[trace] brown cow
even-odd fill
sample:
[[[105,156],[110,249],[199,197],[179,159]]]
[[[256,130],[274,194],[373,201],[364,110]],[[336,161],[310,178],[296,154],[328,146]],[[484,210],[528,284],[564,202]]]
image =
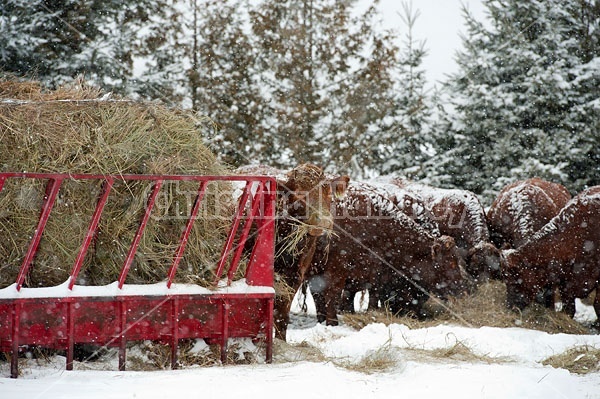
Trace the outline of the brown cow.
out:
[[[394,184],[388,183],[384,181],[370,181],[366,182],[351,182],[354,192],[364,192],[369,198],[384,198],[390,201],[385,206],[390,207],[394,206],[408,216],[416,223],[435,236],[441,235],[435,221],[431,218],[423,200],[417,195]],[[339,311],[352,313],[355,311],[354,306],[354,300],[357,293],[369,288],[357,283],[355,280],[348,280],[342,296]],[[373,309],[378,308],[379,298],[373,288],[370,291],[368,308]],[[316,289],[312,286],[311,291]],[[316,284],[311,281],[311,285]],[[316,301],[320,300],[317,296]]]
[[[436,238],[401,211],[385,196],[360,184],[351,183],[344,198],[337,201],[334,219],[334,233],[328,242],[320,239],[313,261],[311,288],[317,308],[319,322],[325,319],[328,325],[336,325],[338,321],[336,312],[344,289],[348,284],[369,289],[369,294],[388,302],[393,312],[422,314],[422,305],[431,294],[444,298],[466,292],[469,286],[460,264],[462,260],[452,238],[447,236]]]
[[[507,288],[507,306],[522,309],[532,301],[538,292],[549,286],[557,286],[563,302],[563,309],[573,318],[575,311],[575,298],[585,298],[600,284],[600,210],[600,186],[595,186],[582,192],[567,203],[563,209],[540,230],[516,250],[504,250],[505,266],[503,273]],[[594,304],[595,313],[600,317],[600,296],[597,295]]]
[[[262,165],[254,167],[244,167],[237,170],[237,174],[261,174],[273,176],[277,181],[276,257],[274,263],[274,270],[276,274],[276,281],[289,287],[294,292],[299,288],[303,281],[314,254],[318,237],[325,235],[331,230],[333,223],[331,212],[334,194],[337,198],[343,195],[349,180],[348,176],[334,177],[326,177],[320,167],[310,164],[303,164],[286,173],[274,168]],[[292,298],[278,293],[275,298],[274,311],[274,321],[276,336],[285,340],[288,321],[289,310]],[[300,236],[294,245],[289,246],[289,239],[300,226],[304,226],[306,233]],[[253,246],[250,239],[247,247]]]
[[[515,182],[503,188],[491,205],[487,213],[488,225],[492,242],[499,248],[507,249],[518,248],[554,217],[558,214],[571,198],[569,191],[562,185],[537,178],[538,177]]]
[[[467,190],[438,188],[398,178],[384,178],[389,182],[415,194],[424,202],[431,218],[435,221],[441,234],[453,237],[466,263],[466,269],[472,276],[481,281],[485,281],[489,278],[500,278],[500,266],[501,258],[500,251],[491,243],[484,208],[475,194]]]

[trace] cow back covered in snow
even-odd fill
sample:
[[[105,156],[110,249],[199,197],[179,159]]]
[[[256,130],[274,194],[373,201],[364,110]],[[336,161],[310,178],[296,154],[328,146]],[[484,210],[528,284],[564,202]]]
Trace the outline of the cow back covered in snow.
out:
[[[426,207],[430,218],[435,222],[440,234],[453,237],[466,263],[467,270],[473,277],[483,280],[490,278],[500,278],[500,264],[501,258],[499,250],[491,243],[484,208],[475,194],[466,190],[437,188],[399,178],[385,178],[388,182],[415,194],[422,200]]]
[[[558,287],[563,303],[563,309],[572,317],[575,312],[575,298],[586,298],[591,291],[597,288],[600,280],[600,197],[600,186],[595,186],[582,192],[569,201],[561,211],[527,241],[516,250],[505,250],[506,261],[503,273],[507,288],[507,306],[521,309],[528,305],[540,291],[547,287]],[[600,295],[597,295],[594,304],[595,313],[600,317]]]
[[[490,231],[490,237],[493,243],[499,248],[507,249],[520,247],[532,236],[554,217],[558,214],[571,198],[569,191],[562,185],[537,178],[533,178],[515,182],[503,188],[491,205],[487,215],[488,224]]]

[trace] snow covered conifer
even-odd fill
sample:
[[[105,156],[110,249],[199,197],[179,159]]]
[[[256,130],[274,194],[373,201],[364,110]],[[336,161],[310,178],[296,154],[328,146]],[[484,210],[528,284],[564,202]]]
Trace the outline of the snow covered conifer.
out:
[[[202,1],[196,0],[191,3],[191,9],[187,19],[187,31],[191,33],[186,44],[189,50],[186,55],[190,65],[187,69],[185,85],[193,109],[211,118],[215,124],[215,133],[209,140],[211,145],[217,148],[223,160],[231,164],[240,165],[258,161],[270,163],[279,158],[277,154],[280,150],[274,138],[267,135],[261,122],[267,118],[265,114],[266,102],[256,69],[257,58],[261,56],[256,50],[250,32],[246,9],[243,2],[236,0],[214,0]]]
[[[373,153],[385,140],[384,131],[399,130],[393,70],[397,67],[398,48],[393,43],[394,37],[390,32],[377,32],[377,1],[363,12],[355,12],[356,0],[333,1],[289,0],[285,1],[263,0],[251,13],[252,29],[259,55],[257,68],[260,72],[260,83],[268,97],[270,118],[265,120],[265,128],[284,151],[275,163],[317,162],[327,168],[353,173],[358,176],[381,166]]]
[[[376,170],[382,174],[396,174],[411,178],[422,178],[424,172],[422,168],[423,164],[430,157],[431,139],[428,125],[431,112],[429,97],[426,93],[425,84],[426,84],[425,71],[422,67],[423,58],[426,56],[425,41],[417,40],[413,35],[413,30],[420,14],[418,10],[413,10],[412,3],[404,2],[402,18],[406,32],[400,51],[395,79],[395,99],[390,108],[397,119],[395,129],[384,129],[381,133],[382,144],[377,154],[380,158]]]
[[[550,0],[546,1],[484,0],[490,20],[490,26],[477,21],[466,11],[467,33],[463,41],[464,48],[456,55],[460,70],[449,79],[447,90],[446,123],[439,124],[437,132],[440,144],[436,173],[441,182],[475,191],[489,198],[508,181],[535,175],[561,181],[573,190],[600,183],[598,171],[600,105],[597,88],[600,82],[600,7],[597,0]]]
[[[130,47],[127,40],[122,40],[120,29],[125,20],[117,21],[119,12],[129,8],[125,2],[112,0],[102,1],[84,0],[86,1],[64,0],[50,2],[38,0],[10,0],[0,3],[0,71],[24,77],[33,77],[48,85],[59,85],[80,76],[105,88],[122,89],[124,80],[130,72],[131,60]]]

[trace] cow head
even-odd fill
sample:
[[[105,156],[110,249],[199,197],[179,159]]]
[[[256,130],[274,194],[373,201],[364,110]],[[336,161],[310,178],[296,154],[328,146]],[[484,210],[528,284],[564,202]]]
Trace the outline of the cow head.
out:
[[[283,179],[278,179],[278,230],[277,235],[283,249],[279,254],[275,262],[275,270],[284,283],[291,288],[290,292],[295,292],[303,283],[311,264],[319,237],[333,230],[333,217],[331,211],[334,205],[334,196],[343,196],[350,178],[346,176],[327,178],[320,167],[309,164],[303,164],[289,171]],[[277,337],[285,340],[290,306],[292,297],[277,294],[275,301],[274,310],[274,323]],[[298,234],[293,231],[303,231]]]
[[[547,273],[545,273],[537,267],[521,260],[515,250],[506,250],[502,252],[504,260],[502,274],[507,290],[507,307],[511,309],[516,309],[521,310],[528,306],[535,297],[543,288],[547,282]]]
[[[469,249],[466,256],[467,270],[470,275],[481,281],[485,281],[489,279],[501,279],[501,268],[502,258],[499,250],[492,244],[488,242],[481,242]]]
[[[291,170],[286,176],[287,180],[278,184],[278,190],[281,201],[281,205],[284,217],[288,217],[294,221],[307,227],[307,233],[311,236],[320,236],[333,228],[333,218],[331,212],[334,196],[339,197],[343,196],[349,181],[349,176],[333,177],[326,177],[321,168],[311,164],[303,164]]]
[[[436,272],[436,276],[435,283],[436,293],[444,299],[451,295],[460,296],[472,291],[474,286],[472,281],[466,272],[464,267],[465,263],[461,256],[453,238],[449,236],[442,236],[435,239],[432,248],[432,256],[434,268]]]

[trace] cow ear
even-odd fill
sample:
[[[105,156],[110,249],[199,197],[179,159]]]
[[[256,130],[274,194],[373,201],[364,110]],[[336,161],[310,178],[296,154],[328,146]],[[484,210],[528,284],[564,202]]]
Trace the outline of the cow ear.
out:
[[[448,250],[455,246],[455,239],[449,236],[445,236],[443,237],[444,249]]]
[[[342,198],[345,194],[350,180],[349,176],[345,175],[344,175],[333,180],[332,185],[334,189],[333,190],[334,194],[337,199]]]
[[[293,190],[288,183],[289,182],[282,182],[278,180],[277,183],[277,194],[280,199],[284,203],[288,203],[293,201],[293,195],[294,191]]]
[[[517,272],[518,267],[510,260],[509,261],[508,255],[514,251],[513,249],[510,249],[506,250],[502,250],[500,254],[501,258],[501,268],[502,276],[505,278],[512,276],[515,272]]]
[[[442,248],[441,244],[437,241],[432,245],[432,258],[433,260],[437,259],[440,255],[442,250]]]

